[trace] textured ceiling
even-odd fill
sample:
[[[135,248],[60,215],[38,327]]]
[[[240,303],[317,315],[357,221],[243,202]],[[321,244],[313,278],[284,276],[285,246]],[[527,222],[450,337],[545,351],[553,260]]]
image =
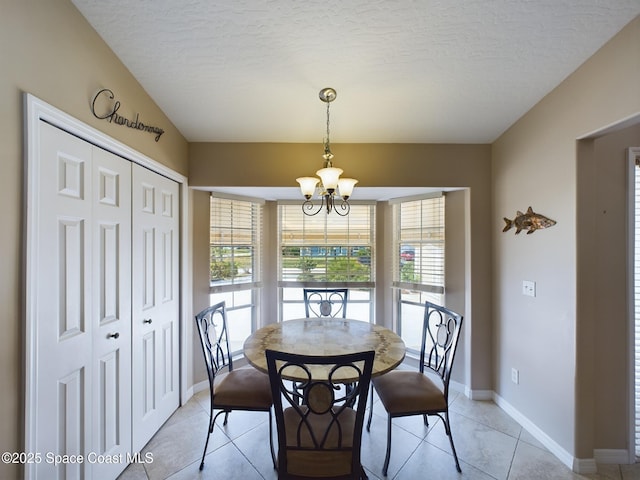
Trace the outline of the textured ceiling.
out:
[[[339,92],[331,107],[331,142],[490,143],[639,13],[640,0],[304,0],[71,0],[189,141],[272,142],[321,142],[325,132],[325,106],[318,98],[318,90],[329,85]]]

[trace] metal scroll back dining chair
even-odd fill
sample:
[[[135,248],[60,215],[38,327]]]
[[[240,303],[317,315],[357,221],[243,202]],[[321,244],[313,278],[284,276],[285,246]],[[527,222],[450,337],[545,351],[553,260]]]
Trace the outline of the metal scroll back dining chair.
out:
[[[278,442],[277,467],[279,480],[320,478],[340,480],[368,478],[361,464],[360,450],[365,411],[375,351],[369,351],[333,356],[309,356],[266,350],[266,356],[274,403]],[[296,378],[297,389],[291,386],[291,378]],[[353,386],[348,390],[344,385],[346,380]]]
[[[217,418],[220,414],[225,413],[223,425],[226,425],[229,413],[234,410],[255,411],[264,411],[269,413],[269,434],[271,453],[275,468],[275,454],[272,437],[272,419],[271,408],[273,404],[269,379],[268,375],[253,368],[233,369],[233,360],[230,354],[227,325],[226,305],[224,301],[208,307],[199,313],[195,317],[203,352],[208,375],[210,394],[210,406],[208,431],[199,470],[203,469],[208,444]],[[214,415],[214,409],[220,411]]]
[[[461,315],[441,306],[429,302],[425,302],[419,371],[394,370],[372,380],[372,404],[374,387],[388,415],[386,454],[382,474],[387,475],[391,449],[392,418],[405,416],[422,415],[426,426],[428,424],[428,415],[436,415],[443,420],[445,431],[449,439],[457,471],[461,471],[452,436],[449,415],[449,382],[463,319]],[[439,378],[439,382],[432,381],[426,373],[433,373]],[[371,429],[372,409],[370,411],[366,430]]]
[[[348,289],[344,288],[338,289],[314,289],[307,288],[303,289],[305,309],[305,313],[307,318],[314,316],[317,317],[339,317],[346,318],[347,303],[348,297]]]

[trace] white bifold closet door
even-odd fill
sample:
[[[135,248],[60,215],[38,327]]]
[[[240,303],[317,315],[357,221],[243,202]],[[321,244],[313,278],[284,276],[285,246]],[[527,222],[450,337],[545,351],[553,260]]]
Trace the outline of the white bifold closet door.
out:
[[[35,371],[28,372],[30,385],[34,385],[35,409],[29,417],[35,440],[30,445],[43,456],[42,461],[29,469],[31,478],[62,478],[115,479],[134,454],[143,447],[179,405],[178,334],[179,308],[179,211],[177,183],[41,121],[36,205],[31,206],[38,219],[34,235],[39,263],[35,288],[29,295],[36,314],[35,326],[36,348],[31,354]],[[63,461],[57,465],[44,455],[59,455]]]

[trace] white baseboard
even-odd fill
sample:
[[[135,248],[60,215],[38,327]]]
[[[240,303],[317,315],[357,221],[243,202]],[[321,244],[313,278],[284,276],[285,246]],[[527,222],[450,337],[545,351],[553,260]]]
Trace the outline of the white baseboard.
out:
[[[595,460],[591,459],[576,459],[572,454],[568,452],[531,421],[517,410],[508,402],[494,392],[493,397],[494,402],[530,433],[530,434],[540,442],[567,467],[578,473],[595,473]]]
[[[487,390],[473,390],[465,387],[464,392],[467,397],[472,400],[481,401],[493,400],[494,396],[493,391]]]
[[[629,450],[625,449],[595,449],[594,454],[595,462],[603,464],[628,464],[630,460]]]
[[[194,389],[192,385],[190,388],[187,388],[182,399],[181,398],[182,405],[186,404],[191,398],[194,394]]]
[[[597,473],[597,467],[595,459],[582,459],[574,458],[572,470],[579,474],[592,474]]]
[[[594,458],[577,458],[568,452],[553,440],[548,435],[501,397],[494,393],[493,398],[494,402],[522,426],[564,464],[578,474],[586,474],[597,473],[597,464],[628,464],[630,457],[628,450],[624,449],[594,449]]]
[[[193,394],[195,394],[201,391],[205,390],[209,388],[209,380],[205,380],[195,384],[192,386]]]

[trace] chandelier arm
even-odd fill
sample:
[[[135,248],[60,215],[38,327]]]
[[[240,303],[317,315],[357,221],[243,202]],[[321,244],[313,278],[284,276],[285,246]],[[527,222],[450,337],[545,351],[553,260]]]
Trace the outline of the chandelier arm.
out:
[[[323,210],[324,202],[324,197],[322,197],[322,201],[321,201],[320,205],[317,206],[317,210],[313,211],[316,207],[312,201],[310,200],[306,200],[302,205],[302,210],[305,215],[310,216],[314,216],[321,212]]]
[[[344,216],[343,217],[348,215],[350,211],[350,205],[348,201],[344,200],[343,199],[339,205],[339,206],[334,204],[334,208],[333,211],[340,216]],[[342,212],[340,210],[344,211],[344,213],[340,213]]]

